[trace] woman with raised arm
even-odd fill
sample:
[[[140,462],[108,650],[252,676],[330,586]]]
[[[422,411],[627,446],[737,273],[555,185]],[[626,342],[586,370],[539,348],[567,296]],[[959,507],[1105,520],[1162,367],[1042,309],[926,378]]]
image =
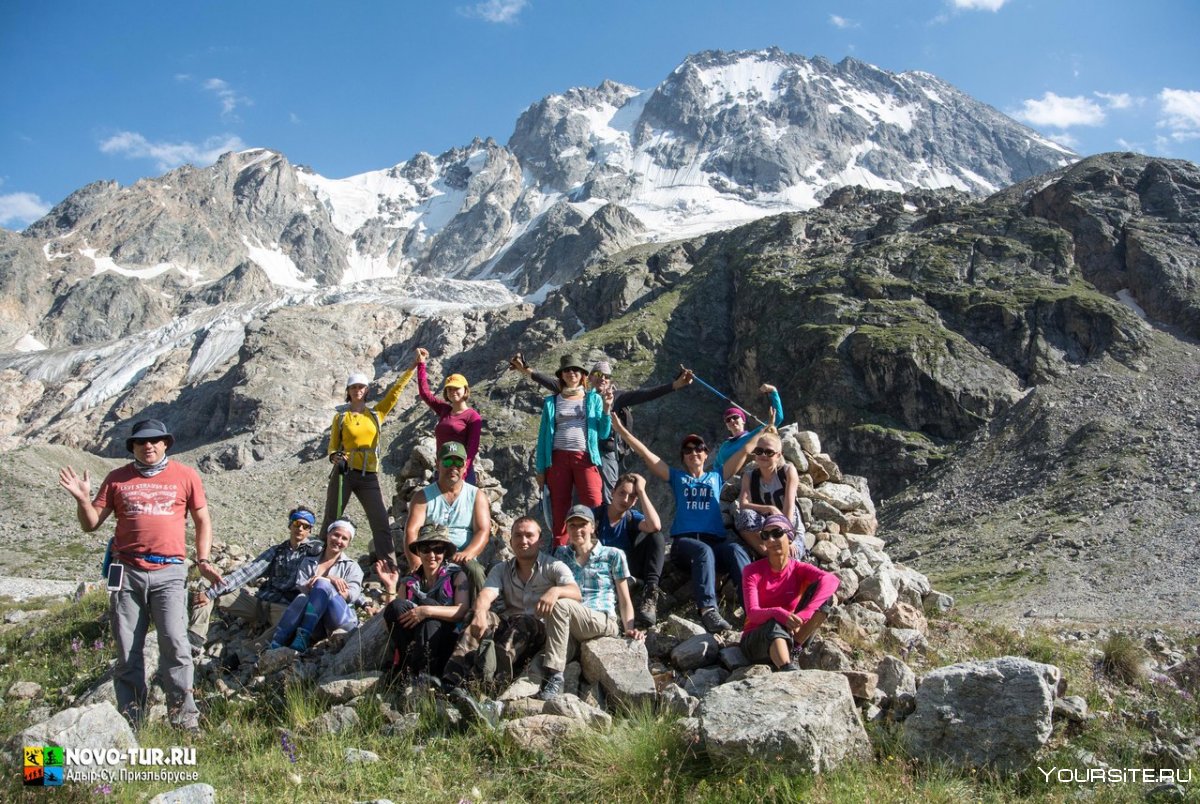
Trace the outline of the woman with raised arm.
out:
[[[761,425],[751,430],[746,429],[746,413],[741,407],[733,406],[725,410],[723,417],[726,427],[730,434],[720,445],[717,451],[715,465],[724,466],[730,456],[739,450],[747,441],[760,433],[766,425]],[[765,383],[760,386],[760,392],[769,397],[773,427],[783,426],[784,414],[781,399],[775,386]],[[742,468],[740,463],[733,474],[735,474]]]
[[[614,417],[613,426],[617,433],[643,460],[651,473],[671,486],[676,510],[671,530],[672,544],[670,555],[672,561],[691,573],[693,592],[701,622],[707,631],[715,633],[733,628],[717,610],[716,577],[718,568],[728,573],[740,592],[742,572],[752,559],[741,542],[727,532],[722,517],[719,497],[723,483],[734,476],[753,448],[757,437],[746,440],[736,452],[728,458],[722,468],[706,471],[704,466],[709,450],[702,437],[692,434],[685,437],[680,446],[683,470],[673,468],[651,451]]]
[[[798,470],[783,457],[781,440],[776,433],[761,433],[753,452],[753,468],[742,475],[739,509],[735,517],[735,528],[751,555],[761,557],[766,555],[766,547],[759,534],[767,517],[780,514],[791,523],[794,531],[799,531],[799,519],[796,497],[799,480]],[[799,539],[791,542],[793,558],[802,558],[804,554],[804,541]]]
[[[321,533],[325,533],[332,522],[341,518],[352,494],[358,498],[370,525],[376,557],[395,565],[395,548],[390,531],[388,510],[378,478],[382,422],[395,406],[401,393],[413,375],[417,365],[416,360],[396,381],[381,400],[372,406],[367,405],[369,377],[362,373],[351,373],[346,382],[346,407],[334,415],[328,447],[329,462],[333,465],[329,481]]]
[[[338,520],[330,524],[325,537],[325,547],[322,555],[304,559],[297,572],[296,588],[301,592],[288,607],[275,630],[270,649],[286,646],[303,653],[324,635],[336,631],[351,631],[358,627],[358,619],[351,605],[362,606],[367,603],[362,594],[363,572],[357,562],[344,553],[356,531],[353,524],[345,520]]]
[[[410,549],[419,557],[419,567],[404,578],[380,561],[374,565],[384,587],[385,617],[393,649],[386,671],[415,677],[421,673],[440,676],[457,640],[458,626],[467,615],[470,595],[467,575],[455,564],[448,561],[457,549],[445,525],[425,524]]]
[[[438,422],[434,429],[436,447],[439,453],[443,444],[448,441],[455,441],[465,445],[467,456],[465,470],[465,481],[476,486],[474,463],[478,451],[483,422],[479,412],[469,406],[470,389],[466,379],[462,374],[453,374],[445,379],[442,390],[442,400],[434,396],[429,385],[426,365],[429,355],[426,349],[419,347],[416,351],[416,364],[419,396],[438,417]]]
[[[600,505],[602,500],[600,441],[609,437],[612,431],[610,411],[612,402],[611,388],[604,396],[588,388],[585,382],[586,373],[581,360],[571,355],[563,355],[556,375],[561,383],[560,391],[544,398],[537,445],[535,465],[539,484],[550,495],[553,545],[558,546],[566,544],[566,514],[575,495],[580,503],[592,507]]]

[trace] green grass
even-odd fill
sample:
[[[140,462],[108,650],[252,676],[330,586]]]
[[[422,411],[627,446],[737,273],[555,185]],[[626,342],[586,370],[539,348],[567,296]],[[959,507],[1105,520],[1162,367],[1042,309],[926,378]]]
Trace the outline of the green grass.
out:
[[[1074,801],[1079,787],[1048,782],[1034,769],[1012,776],[958,770],[915,762],[904,750],[901,726],[885,723],[868,725],[874,757],[818,776],[788,774],[771,755],[743,764],[715,764],[669,719],[644,710],[618,717],[609,732],[591,731],[562,742],[548,754],[528,754],[497,733],[477,726],[461,732],[439,719],[432,704],[421,706],[418,728],[407,736],[381,736],[386,720],[379,702],[370,698],[358,707],[360,726],[337,737],[315,733],[312,722],[327,708],[310,684],[268,689],[248,699],[226,699],[202,688],[204,735],[191,741],[163,724],[149,724],[137,734],[143,747],[195,744],[200,780],[215,787],[219,800],[291,802],[385,799],[409,802],[506,801],[755,802],[759,801],[942,802]],[[938,664],[1014,653],[1060,665],[1071,684],[1071,693],[1085,695],[1093,709],[1139,712],[1154,708],[1167,723],[1194,734],[1200,723],[1196,702],[1171,686],[1146,682],[1130,685],[1112,681],[1085,649],[1060,642],[1050,632],[1035,628],[1019,633],[1006,627],[951,618],[938,622],[930,636]],[[104,595],[91,595],[79,604],[61,605],[39,623],[14,627],[0,636],[0,683],[31,679],[44,685],[51,710],[64,708],[76,691],[88,687],[109,665]],[[1078,745],[1116,767],[1149,767],[1137,748],[1151,735],[1145,722],[1119,718],[1070,727],[1057,726],[1040,766],[1083,767],[1071,750]],[[140,801],[179,784],[130,782],[113,784],[111,790],[74,783],[52,793],[58,801]],[[1138,784],[1087,788],[1089,801],[1114,802],[1143,797]],[[5,736],[27,725],[28,706],[11,701],[0,712]],[[21,787],[14,771],[0,785],[4,800],[44,797]],[[351,746],[379,753],[379,763],[346,764],[343,754]],[[88,649],[72,653],[73,640],[89,641]]]

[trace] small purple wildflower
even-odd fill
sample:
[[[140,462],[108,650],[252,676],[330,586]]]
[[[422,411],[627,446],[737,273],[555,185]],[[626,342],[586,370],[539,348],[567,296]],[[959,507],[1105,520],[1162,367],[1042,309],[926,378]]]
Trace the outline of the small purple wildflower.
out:
[[[100,785],[94,786],[91,791],[94,794],[106,796],[112,794],[112,786],[106,783]]]
[[[289,762],[293,764],[297,762],[296,748],[289,731],[283,728],[280,733],[281,748],[289,760]]]
[[[81,651],[82,647],[82,639],[79,637],[74,637],[71,641],[71,650],[73,654],[77,654]]]
[[[105,647],[105,643],[103,639],[96,639],[92,646],[94,651],[100,652],[104,651]]]

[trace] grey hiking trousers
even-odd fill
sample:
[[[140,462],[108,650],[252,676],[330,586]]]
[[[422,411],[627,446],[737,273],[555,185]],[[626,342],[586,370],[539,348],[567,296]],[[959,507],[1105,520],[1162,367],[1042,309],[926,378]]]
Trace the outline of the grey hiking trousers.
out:
[[[118,710],[134,725],[138,725],[147,712],[147,689],[143,655],[143,649],[151,621],[156,629],[160,655],[159,678],[166,694],[169,716],[174,725],[185,728],[198,726],[198,712],[193,695],[193,665],[189,640],[187,635],[188,605],[185,583],[187,572],[185,564],[166,565],[161,569],[146,571],[124,564],[125,572],[122,590],[110,593],[110,619],[117,655],[114,684]]]

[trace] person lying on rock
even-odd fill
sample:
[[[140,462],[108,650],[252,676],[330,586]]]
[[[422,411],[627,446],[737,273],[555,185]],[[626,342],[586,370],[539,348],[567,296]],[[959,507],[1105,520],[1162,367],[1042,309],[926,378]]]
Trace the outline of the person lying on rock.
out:
[[[351,605],[366,605],[362,592],[363,572],[359,564],[344,553],[355,533],[355,526],[347,520],[337,520],[329,525],[326,535],[325,549],[321,555],[304,559],[297,573],[296,589],[300,592],[288,607],[275,630],[270,649],[288,646],[303,653],[327,633],[353,631],[359,624]]]
[[[324,549],[324,543],[311,537],[316,515],[307,507],[299,506],[288,513],[288,539],[265,550],[252,561],[224,575],[221,582],[194,594],[189,620],[189,637],[194,645],[203,646],[206,641],[214,606],[224,613],[238,617],[256,626],[277,626],[288,606],[299,593],[296,584],[299,568],[305,558],[319,556]],[[265,580],[253,595],[242,587],[265,575]]]
[[[752,663],[769,663],[776,671],[791,671],[799,669],[792,658],[793,647],[801,647],[824,621],[839,583],[837,576],[791,557],[790,545],[796,530],[785,516],[774,514],[765,519],[759,535],[766,549],[766,557],[750,564],[742,575],[745,621],[740,647]]]
[[[383,560],[376,562],[375,569],[384,587],[384,617],[394,649],[384,671],[414,677],[423,673],[436,677],[441,674],[456,642],[458,625],[468,614],[470,593],[468,578],[459,566],[448,560],[458,550],[445,525],[426,523],[411,546],[421,563],[415,571],[401,579],[398,572],[389,568]]]
[[[484,567],[476,560],[487,546],[491,533],[491,509],[487,495],[464,479],[466,462],[468,457],[465,446],[457,441],[446,441],[437,452],[437,481],[411,496],[405,531],[405,554],[409,571],[415,573],[422,565],[419,556],[412,549],[423,526],[428,523],[444,525],[456,551],[449,560],[461,567],[471,581],[473,594],[483,587],[485,574]]]
[[[627,429],[632,427],[632,406],[654,400],[692,384],[694,376],[691,370],[681,367],[680,372],[672,382],[630,390],[619,390],[613,384],[611,363],[607,360],[601,360],[594,363],[588,378],[589,385],[601,394],[610,388],[613,394],[612,415],[619,417]],[[613,433],[610,437],[599,440],[601,462],[602,498],[604,503],[611,502],[614,490],[622,470],[622,462],[629,448]],[[553,393],[559,392],[562,387],[561,381],[552,376],[535,370],[525,362],[522,355],[518,352],[509,362],[510,368],[523,374]]]
[[[763,432],[753,450],[753,468],[742,474],[738,511],[735,516],[735,528],[751,555],[761,557],[767,555],[767,549],[759,535],[766,518],[773,515],[782,515],[791,522],[794,531],[798,531],[800,520],[796,499],[799,482],[799,474],[796,468],[783,457],[781,438],[775,433]],[[803,539],[792,542],[792,556],[801,559],[805,552]]]
[[[670,554],[673,562],[691,572],[693,591],[702,625],[712,634],[733,628],[717,610],[716,577],[718,569],[726,572],[740,591],[743,571],[751,559],[741,541],[727,532],[721,513],[719,497],[723,483],[735,475],[755,446],[757,435],[743,441],[741,447],[729,457],[721,469],[705,471],[704,466],[709,449],[701,436],[693,434],[684,437],[680,447],[683,470],[671,468],[614,418],[614,427],[618,433],[643,460],[653,475],[671,484],[676,510],[671,530],[672,544]]]
[[[639,624],[649,628],[657,622],[657,596],[665,558],[665,540],[659,515],[646,492],[646,479],[637,473],[627,473],[619,478],[615,485],[610,503],[593,509],[596,525],[596,538],[601,545],[621,550],[627,559],[631,574],[643,583],[636,614]],[[636,503],[642,510],[634,508]]]
[[[580,590],[567,566],[540,550],[541,528],[532,517],[524,516],[514,521],[509,541],[514,557],[491,567],[484,586],[476,598],[470,619],[448,661],[443,676],[444,685],[453,690],[460,687],[469,676],[478,675],[485,681],[495,680],[502,683],[515,678],[521,667],[541,649],[545,640],[545,619],[560,599],[581,600]],[[493,605],[499,601],[500,612],[493,611]]]
[[[623,635],[637,640],[645,637],[636,627],[628,584],[629,572],[625,555],[621,550],[598,544],[595,537],[595,518],[592,509],[584,505],[576,505],[567,514],[568,544],[555,550],[554,556],[569,568],[581,593],[580,601],[563,597],[558,600],[544,621],[546,634],[544,658],[545,679],[538,697],[546,702],[562,695],[564,684],[564,672],[571,644],[601,637]]]
[[[328,446],[328,458],[333,467],[329,480],[321,531],[325,533],[333,521],[341,519],[351,495],[357,497],[370,525],[376,557],[396,565],[395,547],[389,524],[388,510],[378,478],[382,422],[395,406],[401,393],[415,372],[417,363],[415,359],[413,365],[394,382],[383,398],[370,407],[367,403],[370,379],[366,374],[354,372],[347,377],[345,400],[348,404],[333,417]]]
[[[750,439],[757,435],[764,429],[765,425],[761,425],[751,430],[746,429],[746,413],[741,407],[733,406],[726,409],[723,415],[724,423],[730,435],[720,445],[717,451],[714,465],[723,467],[730,457],[740,450]],[[769,396],[773,427],[781,427],[785,418],[781,399],[775,386],[763,383],[760,387],[760,392]],[[737,465],[734,474],[739,473],[745,460]]]
[[[416,349],[417,358],[418,394],[424,402],[439,418],[434,430],[437,451],[448,441],[455,441],[463,444],[466,450],[465,477],[467,483],[476,484],[474,461],[478,451],[483,422],[479,413],[469,405],[470,387],[463,374],[452,374],[445,379],[440,399],[434,396],[429,385],[426,365],[429,355],[426,349],[420,348]]]

